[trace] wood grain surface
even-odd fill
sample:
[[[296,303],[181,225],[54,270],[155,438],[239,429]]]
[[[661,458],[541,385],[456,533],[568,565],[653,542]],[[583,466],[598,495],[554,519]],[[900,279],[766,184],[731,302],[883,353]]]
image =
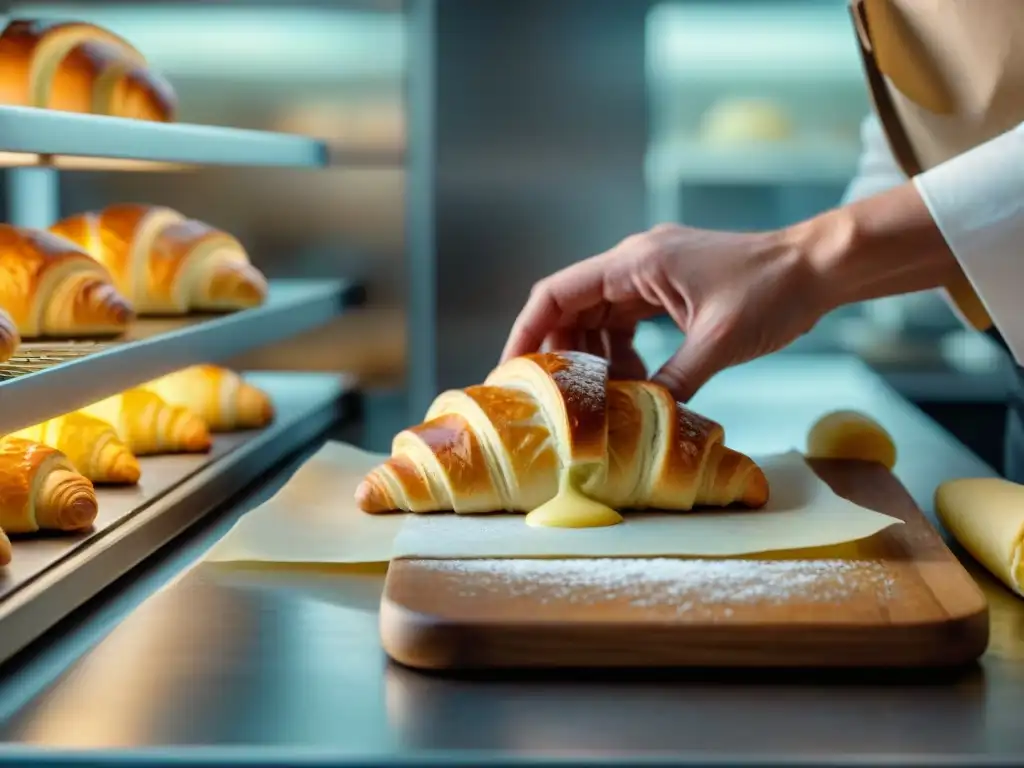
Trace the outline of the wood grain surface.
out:
[[[729,559],[561,561],[466,561],[396,560],[389,569],[381,607],[381,636],[384,650],[397,662],[421,669],[656,667],[929,667],[968,664],[984,652],[989,638],[988,608],[983,594],[894,476],[878,464],[846,461],[811,461],[811,466],[840,496],[905,521],[867,539],[838,546]]]

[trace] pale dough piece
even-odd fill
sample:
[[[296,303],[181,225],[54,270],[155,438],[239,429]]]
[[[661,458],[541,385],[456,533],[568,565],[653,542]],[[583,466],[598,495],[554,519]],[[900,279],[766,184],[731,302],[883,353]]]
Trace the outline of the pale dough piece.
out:
[[[1022,542],[1024,542],[1024,486],[999,478],[978,478],[947,481],[939,486],[935,495],[935,505],[939,518],[947,529],[971,555],[1017,594],[1024,596],[1024,566],[1021,561]]]
[[[891,437],[883,427],[867,415],[853,411],[835,411],[822,416],[812,427],[808,434],[806,455],[810,458],[862,460],[877,462],[891,470],[895,466],[897,457],[895,445]]]

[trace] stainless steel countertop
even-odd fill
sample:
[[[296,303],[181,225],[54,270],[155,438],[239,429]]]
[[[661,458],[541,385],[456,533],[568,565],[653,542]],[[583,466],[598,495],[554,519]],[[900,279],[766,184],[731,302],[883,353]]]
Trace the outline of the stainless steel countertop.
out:
[[[490,764],[559,761],[689,764],[1018,764],[1024,761],[1024,603],[979,573],[993,608],[992,646],[980,664],[957,674],[727,674],[590,674],[448,679],[416,673],[388,663],[377,642],[377,605],[383,574],[370,570],[226,569],[205,565],[180,573],[241,515],[279,486],[299,463],[193,535],[110,596],[72,620],[49,642],[4,668],[0,685],[0,759],[23,764],[43,746],[97,758],[117,749],[125,759],[272,764]],[[858,407],[878,417],[894,434],[901,455],[897,473],[926,510],[936,483],[948,477],[994,473],[852,359],[779,357],[729,371],[702,393],[696,407],[724,421],[730,442],[753,453],[799,446],[811,420],[832,407]],[[49,765],[62,753],[46,752]]]

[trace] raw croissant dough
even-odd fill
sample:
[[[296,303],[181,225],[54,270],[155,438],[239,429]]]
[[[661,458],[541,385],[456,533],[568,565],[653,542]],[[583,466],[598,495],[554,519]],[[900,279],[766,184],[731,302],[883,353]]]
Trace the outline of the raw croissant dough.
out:
[[[64,453],[79,472],[94,483],[133,484],[138,482],[141,472],[139,462],[119,437],[113,426],[106,422],[80,412],[75,412],[53,418],[17,432],[12,435],[48,445]]]
[[[98,418],[114,426],[120,438],[136,456],[177,453],[200,453],[210,450],[212,443],[210,433],[202,419],[187,409],[169,404],[157,395],[142,388],[135,388],[81,409],[82,413]]]
[[[266,393],[243,380],[236,372],[216,365],[196,365],[172,373],[145,384],[143,388],[155,393],[171,404],[189,409],[203,419],[212,432],[223,432],[264,427],[273,420],[274,408]]]

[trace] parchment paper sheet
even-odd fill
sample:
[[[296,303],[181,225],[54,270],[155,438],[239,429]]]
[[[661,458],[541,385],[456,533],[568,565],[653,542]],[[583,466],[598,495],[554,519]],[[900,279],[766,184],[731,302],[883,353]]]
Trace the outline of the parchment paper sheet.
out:
[[[768,475],[772,499],[763,511],[702,512],[693,514],[628,513],[624,524],[600,529],[543,529],[526,526],[523,515],[367,515],[355,507],[353,491],[366,472],[384,458],[340,443],[328,443],[312,457],[274,497],[248,514],[207,554],[207,560],[223,562],[332,563],[384,562],[399,556],[441,558],[485,557],[608,556],[729,556],[832,545],[864,538],[901,521],[859,506],[840,497],[816,476],[797,452],[754,458]]]
[[[372,563],[389,561],[394,540],[404,520],[403,515],[369,515],[357,509],[353,497],[355,489],[367,472],[388,457],[367,452],[339,442],[328,442],[312,456],[272,498],[243,516],[221,541],[208,551],[205,560],[216,562],[339,563]]]
[[[587,556],[730,556],[832,545],[864,538],[901,521],[867,509],[839,497],[810,468],[796,451],[772,456],[752,457],[767,474],[772,497],[764,510],[740,511],[707,511],[669,514],[646,512],[627,513],[623,524],[603,528],[581,529],[536,528],[525,525],[522,515],[491,515],[474,520],[455,515],[409,516],[396,538],[392,556],[432,558]]]

